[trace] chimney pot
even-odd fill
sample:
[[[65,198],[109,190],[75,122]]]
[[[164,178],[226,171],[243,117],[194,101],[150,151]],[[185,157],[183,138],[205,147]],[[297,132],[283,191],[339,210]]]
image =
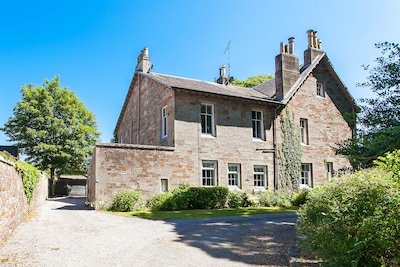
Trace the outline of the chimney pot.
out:
[[[226,74],[226,69],[225,65],[224,65],[219,68],[220,73],[220,77],[217,79],[217,83],[225,85],[228,85],[230,81],[230,76],[229,78]]]
[[[137,65],[135,69],[135,71],[143,72],[145,73],[149,73],[152,65],[150,61],[150,57],[148,55],[148,49],[146,46],[141,52],[137,59]]]
[[[310,30],[307,31],[307,32],[308,48],[312,48],[313,46],[313,35],[314,31],[310,29]]]
[[[223,66],[221,66],[219,70],[220,70],[220,77],[226,76],[226,68],[224,64]]]
[[[289,48],[289,54],[294,54],[294,42],[295,38],[294,37],[290,37],[288,40]]]
[[[321,49],[321,39],[320,41],[317,37],[317,31],[312,30],[308,30],[307,33],[308,45],[308,49],[304,51],[304,65],[306,65],[311,64],[316,57],[323,52]]]
[[[293,85],[297,80],[300,74],[299,69],[299,65],[298,58],[294,54],[294,38],[292,37],[288,39],[288,45],[280,44],[280,54],[275,57],[275,76],[276,98],[281,101],[286,95]]]
[[[280,44],[280,53],[284,53],[284,45],[282,41]]]

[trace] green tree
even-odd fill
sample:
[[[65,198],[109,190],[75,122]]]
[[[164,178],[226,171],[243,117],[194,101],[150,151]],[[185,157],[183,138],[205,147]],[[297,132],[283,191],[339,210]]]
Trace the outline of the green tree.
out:
[[[252,88],[273,78],[273,76],[271,75],[256,75],[258,76],[253,76],[246,79],[247,80],[234,79],[234,85],[242,87]]]
[[[27,84],[21,88],[22,98],[14,108],[12,117],[10,117],[1,130],[9,137],[9,141],[15,142],[21,152],[27,156],[26,160],[43,170],[50,170],[50,181],[49,194],[51,197],[54,193],[54,182],[56,173],[61,173],[82,174],[86,173],[93,147],[99,137],[94,114],[87,110],[82,102],[80,102],[76,94],[65,87],[61,90],[60,85],[59,77],[55,76],[51,81],[46,78],[43,86],[36,86],[32,84]]]
[[[382,55],[376,59],[376,65],[371,67],[367,66],[363,67],[370,73],[366,82],[359,84],[359,86],[370,88],[375,95],[375,98],[364,98],[360,99],[362,111],[358,118],[358,132],[355,138],[346,141],[338,146],[337,153],[348,156],[354,168],[357,169],[372,166],[373,161],[378,157],[389,151],[392,151],[400,148],[400,49],[399,44],[385,42],[376,44],[377,49],[381,49]]]

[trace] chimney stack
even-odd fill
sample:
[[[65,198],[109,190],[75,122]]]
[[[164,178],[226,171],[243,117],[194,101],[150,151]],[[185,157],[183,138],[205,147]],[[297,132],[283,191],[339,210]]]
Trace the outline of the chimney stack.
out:
[[[276,56],[275,61],[275,76],[276,96],[277,100],[282,100],[300,76],[299,69],[299,62],[298,57],[294,55],[294,38],[292,37],[288,39],[288,45],[280,44],[280,54]]]
[[[227,85],[229,84],[229,78],[231,78],[226,75],[226,69],[225,65],[224,65],[219,68],[220,75],[218,79],[217,78],[217,83]]]
[[[135,71],[147,73],[149,73],[151,69],[151,65],[150,58],[148,55],[148,49],[146,46],[141,52],[137,59],[137,65],[135,69]]]
[[[316,57],[324,52],[321,48],[321,40],[317,38],[317,31],[312,30],[308,30],[307,32],[308,48],[304,53],[304,65],[308,65],[311,64]]]

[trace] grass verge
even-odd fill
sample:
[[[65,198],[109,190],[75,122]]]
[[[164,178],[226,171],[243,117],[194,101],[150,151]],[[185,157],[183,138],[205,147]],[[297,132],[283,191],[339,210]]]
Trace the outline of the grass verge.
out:
[[[292,212],[296,212],[298,209],[298,207],[290,207],[286,208],[280,207],[250,207],[248,208],[226,209],[200,210],[191,210],[169,211],[159,211],[143,210],[131,212],[112,212],[106,211],[106,213],[129,217],[136,217],[148,219],[161,220],[181,219],[198,218],[206,218],[228,216],[246,216],[260,214],[277,213]]]

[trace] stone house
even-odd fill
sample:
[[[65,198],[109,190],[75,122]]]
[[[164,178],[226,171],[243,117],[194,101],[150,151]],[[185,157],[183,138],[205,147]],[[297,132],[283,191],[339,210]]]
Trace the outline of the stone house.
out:
[[[175,188],[184,183],[196,186],[226,186],[233,190],[253,193],[277,187],[279,178],[279,156],[278,149],[282,144],[282,134],[280,119],[282,110],[288,109],[299,129],[303,154],[300,182],[303,186],[313,187],[322,184],[333,176],[335,170],[350,166],[346,158],[336,155],[332,148],[335,144],[352,136],[354,126],[346,122],[343,114],[358,112],[359,108],[333,67],[326,54],[321,48],[315,31],[307,31],[308,47],[304,53],[304,64],[300,65],[298,57],[294,53],[294,38],[289,38],[287,45],[280,44],[280,52],[275,59],[275,78],[253,88],[236,87],[230,83],[223,66],[220,70],[220,76],[216,83],[150,72],[151,64],[147,47],[141,53],[114,132],[118,143],[96,145],[88,174],[88,201],[100,206],[111,201],[116,192],[125,189],[139,190],[147,197]]]

